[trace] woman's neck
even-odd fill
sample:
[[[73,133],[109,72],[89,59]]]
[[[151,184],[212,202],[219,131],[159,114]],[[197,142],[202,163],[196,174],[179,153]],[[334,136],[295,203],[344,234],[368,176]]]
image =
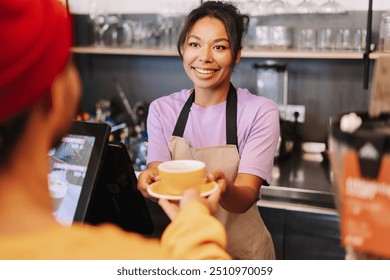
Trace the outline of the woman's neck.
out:
[[[230,84],[229,82],[227,85],[223,85],[216,88],[203,88],[195,87],[195,104],[207,108],[218,104],[226,101],[229,90]]]

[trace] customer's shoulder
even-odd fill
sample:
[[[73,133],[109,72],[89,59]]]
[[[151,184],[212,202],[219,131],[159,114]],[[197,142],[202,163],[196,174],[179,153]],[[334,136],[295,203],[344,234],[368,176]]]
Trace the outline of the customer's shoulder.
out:
[[[68,250],[67,254],[76,258],[85,259],[83,258],[92,259],[157,259],[168,258],[169,256],[165,255],[158,240],[144,238],[142,235],[134,233],[127,232],[117,226],[110,224],[104,224],[97,226],[90,226],[85,224],[81,225],[76,224],[68,231],[66,236],[62,239],[66,242]]]

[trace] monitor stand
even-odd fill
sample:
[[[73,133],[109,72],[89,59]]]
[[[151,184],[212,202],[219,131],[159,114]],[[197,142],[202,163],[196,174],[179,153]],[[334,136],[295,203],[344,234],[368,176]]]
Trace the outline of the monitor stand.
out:
[[[100,175],[94,191],[92,195],[85,222],[95,225],[105,223],[110,223],[115,224],[127,231],[135,232],[146,235],[152,234],[154,230],[154,226],[144,197],[137,188],[137,179],[134,172],[133,166],[128,153],[126,147],[123,143],[116,143],[110,142],[107,147]]]

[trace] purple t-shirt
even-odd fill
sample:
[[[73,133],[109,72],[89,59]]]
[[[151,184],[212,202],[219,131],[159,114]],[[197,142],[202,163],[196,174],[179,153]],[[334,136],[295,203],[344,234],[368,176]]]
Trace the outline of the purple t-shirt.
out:
[[[260,177],[270,183],[273,164],[280,131],[279,122],[279,112],[276,104],[270,99],[252,94],[247,89],[237,88],[237,132],[240,160],[238,173],[249,173]],[[185,89],[154,100],[150,105],[147,122],[148,142],[148,153],[147,162],[163,162],[172,159],[167,145],[171,137],[179,115],[190,94],[191,90]],[[226,101],[205,109],[198,105],[192,104],[183,137],[188,141],[191,147],[196,148],[221,145],[226,145]]]

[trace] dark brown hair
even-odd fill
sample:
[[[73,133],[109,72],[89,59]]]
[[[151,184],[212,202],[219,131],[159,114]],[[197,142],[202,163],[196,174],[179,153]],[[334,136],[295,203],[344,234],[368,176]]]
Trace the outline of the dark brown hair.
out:
[[[2,168],[8,163],[9,157],[13,151],[15,146],[19,143],[20,137],[23,133],[30,114],[30,110],[24,110],[15,116],[8,120],[0,122],[0,168]]]
[[[40,100],[36,102],[32,105],[22,110],[13,116],[9,118],[4,120],[0,120],[0,169],[4,168],[10,159],[15,148],[23,136],[25,132],[26,126],[32,113],[34,105],[38,102],[42,102],[45,106],[44,108],[48,114],[50,110],[51,106],[52,98],[50,93],[46,93]]]
[[[207,1],[199,6],[199,7],[192,10],[186,18],[184,25],[178,39],[177,47],[180,57],[183,58],[182,51],[184,45],[186,41],[187,34],[192,27],[198,20],[207,16],[218,19],[224,24],[227,31],[229,41],[233,56],[233,63],[232,67],[234,67],[238,53],[242,47],[242,39],[248,27],[249,21],[249,17],[240,13],[237,7],[233,3],[218,1]]]

